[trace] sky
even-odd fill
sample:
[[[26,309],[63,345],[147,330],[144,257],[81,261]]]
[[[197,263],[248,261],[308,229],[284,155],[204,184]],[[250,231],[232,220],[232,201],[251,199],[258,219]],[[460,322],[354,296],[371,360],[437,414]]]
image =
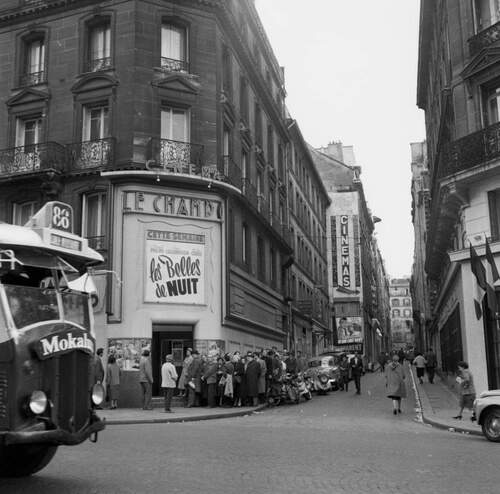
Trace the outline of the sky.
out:
[[[418,47],[419,0],[264,0],[254,1],[280,66],[284,66],[287,95],[286,103],[292,117],[297,120],[305,139],[314,147],[324,146],[331,141],[340,141],[345,145],[353,145],[357,163],[362,167],[361,179],[372,214],[383,219],[376,226],[376,235],[389,276],[398,277],[411,274],[413,258],[413,229],[411,221],[411,164],[410,143],[425,139],[424,113],[416,107],[416,91]]]

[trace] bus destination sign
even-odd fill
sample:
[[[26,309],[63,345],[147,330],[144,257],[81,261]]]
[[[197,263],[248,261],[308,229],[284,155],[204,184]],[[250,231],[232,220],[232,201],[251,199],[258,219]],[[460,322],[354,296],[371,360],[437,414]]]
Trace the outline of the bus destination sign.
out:
[[[54,233],[50,233],[50,244],[59,247],[67,249],[72,250],[80,251],[82,247],[82,242],[78,240]]]

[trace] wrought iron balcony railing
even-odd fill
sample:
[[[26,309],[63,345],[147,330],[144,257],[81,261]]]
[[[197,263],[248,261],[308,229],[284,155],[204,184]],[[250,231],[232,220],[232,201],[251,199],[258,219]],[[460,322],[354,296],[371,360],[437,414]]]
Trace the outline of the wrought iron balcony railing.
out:
[[[103,58],[95,59],[91,59],[86,62],[84,70],[86,72],[96,72],[110,69],[112,66],[112,61],[111,57],[105,57]]]
[[[202,176],[204,172],[208,177],[211,173],[215,174],[216,170],[210,169],[202,170],[203,160],[203,146],[187,142],[177,141],[168,139],[152,138],[150,141],[150,148],[149,152],[150,158],[160,168],[167,172],[180,174]]]
[[[55,142],[46,142],[44,143],[36,144],[0,150],[0,178],[7,176],[12,176],[24,174],[35,173],[49,170],[64,171],[67,153],[63,146]]]
[[[70,171],[79,171],[100,168],[106,168],[112,165],[114,155],[115,139],[112,137],[102,139],[75,143],[74,143],[67,146],[70,152]]]
[[[189,64],[186,60],[181,60],[173,59],[165,57],[161,57],[161,68],[166,71],[181,72],[189,72]]]
[[[444,146],[440,154],[439,163],[437,173],[438,178],[442,178],[468,169],[496,158],[500,158],[500,122],[463,137]]]
[[[42,71],[27,73],[21,75],[20,78],[19,83],[21,87],[25,87],[45,83],[46,81],[46,71],[42,70]]]
[[[498,22],[481,31],[477,34],[468,40],[470,52],[471,56],[474,56],[484,48],[500,40],[500,22]]]

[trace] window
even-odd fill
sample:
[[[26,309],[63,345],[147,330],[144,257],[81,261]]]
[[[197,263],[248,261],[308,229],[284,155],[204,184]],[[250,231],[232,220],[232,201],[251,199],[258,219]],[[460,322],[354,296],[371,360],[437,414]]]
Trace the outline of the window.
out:
[[[109,137],[109,109],[107,105],[101,106],[83,106],[83,118],[82,141],[96,141]]]
[[[497,84],[492,87],[485,87],[483,90],[483,97],[484,119],[486,125],[492,125],[500,121],[500,84]]]
[[[400,305],[400,300],[398,299],[393,299],[392,302],[392,306],[395,307],[399,307]]]
[[[500,239],[500,188],[499,190],[489,191],[488,194],[489,211],[490,221],[490,235],[493,241]]]
[[[264,242],[262,237],[258,236],[257,241],[257,251],[259,254],[257,258],[258,262],[257,270],[258,278],[262,280],[266,279],[265,278],[266,269],[265,251],[264,248]]]
[[[190,115],[188,110],[173,108],[163,108],[161,111],[161,138],[171,140],[183,142],[189,142],[190,124]]]
[[[161,37],[161,67],[168,70],[177,71],[188,71],[188,62],[187,55],[188,51],[187,42],[187,31],[185,27],[169,23],[164,23],[162,26]]]
[[[500,0],[475,0],[475,11],[477,31],[481,31],[485,29],[494,24],[500,20]]]
[[[20,86],[27,86],[39,84],[46,81],[45,60],[45,40],[43,35],[37,35],[34,37],[29,37],[24,39],[24,53],[23,66],[20,81]]]
[[[411,311],[406,309],[404,311],[404,317],[411,317]]]
[[[29,202],[17,203],[13,203],[13,216],[12,220],[13,224],[17,225],[24,226],[28,221],[35,213],[37,209],[36,201],[27,201]]]
[[[242,225],[242,260],[244,264],[248,265],[249,263],[249,235],[248,226],[245,222]]]
[[[92,72],[108,69],[111,65],[111,29],[109,19],[95,23],[91,23],[88,28],[87,66],[85,71]]]
[[[82,218],[82,230],[83,236],[89,239],[89,246],[97,250],[101,250],[105,248],[107,225],[106,192],[97,192],[99,193],[88,194],[83,197]]]
[[[42,119],[40,116],[28,118],[16,118],[16,132],[15,147],[24,147],[24,151],[30,151],[35,150],[34,144],[35,145],[41,142],[42,126]]]
[[[240,111],[241,117],[244,121],[248,123],[248,115],[249,111],[248,100],[248,87],[247,82],[245,78],[241,77],[240,80]]]
[[[396,309],[394,310],[393,311],[393,317],[400,317],[401,313],[400,315],[400,310]]]
[[[226,96],[232,96],[232,72],[231,55],[228,47],[224,45],[222,52],[222,88]]]

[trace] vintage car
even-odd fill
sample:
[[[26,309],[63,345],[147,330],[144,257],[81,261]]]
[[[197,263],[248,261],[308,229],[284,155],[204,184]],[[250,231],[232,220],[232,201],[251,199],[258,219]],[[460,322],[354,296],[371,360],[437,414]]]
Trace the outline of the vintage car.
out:
[[[474,402],[472,420],[477,420],[478,423],[482,428],[483,433],[487,439],[493,442],[500,442],[500,390],[483,391]]]
[[[338,365],[338,357],[335,355],[323,355],[309,359],[306,374],[311,380],[313,384],[314,390],[320,394],[324,394],[329,391],[338,389],[340,385],[340,371]]]

